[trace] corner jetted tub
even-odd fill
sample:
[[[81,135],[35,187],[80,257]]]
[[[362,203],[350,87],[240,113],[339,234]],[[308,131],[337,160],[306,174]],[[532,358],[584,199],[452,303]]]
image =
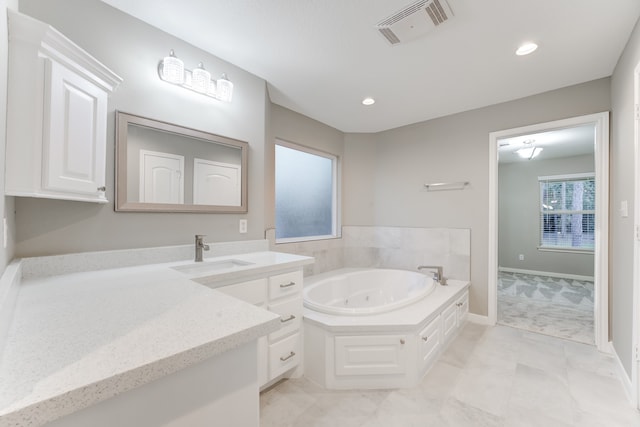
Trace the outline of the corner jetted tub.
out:
[[[315,311],[329,314],[342,315],[364,315],[381,313],[391,311],[403,307],[423,298],[433,291],[435,284],[432,278],[421,273],[402,270],[386,269],[343,269],[334,274],[309,279],[303,293],[304,299],[304,306]]]
[[[468,307],[469,281],[450,279],[446,286],[435,283],[430,276],[417,272],[387,269],[367,269],[345,268],[305,278],[304,293],[304,375],[312,381],[328,389],[383,389],[416,386],[441,353],[457,334],[467,317]]]

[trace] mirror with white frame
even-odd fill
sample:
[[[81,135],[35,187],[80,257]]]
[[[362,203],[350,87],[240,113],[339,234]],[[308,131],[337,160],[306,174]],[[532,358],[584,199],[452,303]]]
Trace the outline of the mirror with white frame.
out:
[[[247,213],[247,171],[248,143],[197,130],[122,112],[116,112],[116,211],[149,212]]]

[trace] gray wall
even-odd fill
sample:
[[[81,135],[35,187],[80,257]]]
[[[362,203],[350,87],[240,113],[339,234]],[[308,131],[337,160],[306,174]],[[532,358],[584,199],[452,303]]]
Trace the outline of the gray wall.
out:
[[[498,264],[501,267],[594,277],[594,253],[573,253],[540,251],[536,248],[539,246],[539,186],[538,177],[543,176],[595,172],[594,154],[571,157],[545,160],[536,159],[526,162],[500,163],[499,168],[499,222],[498,226],[499,242]],[[523,262],[518,259],[519,253],[524,255]]]
[[[611,117],[610,186],[610,255],[609,276],[611,292],[611,328],[613,345],[628,375],[631,375],[633,352],[632,348],[633,314],[633,288],[634,184],[634,69],[640,60],[640,25],[637,24],[617,65],[611,80],[612,113]],[[622,202],[628,200],[629,214],[626,218],[621,217],[619,209]]]
[[[2,195],[0,198],[0,212],[7,221],[8,243],[6,249],[3,244],[3,235],[2,218],[0,218],[0,272],[4,270],[6,266],[14,256],[15,232],[14,197],[10,197],[4,196],[5,169],[6,122],[7,94],[7,74],[8,52],[7,21],[7,8],[14,10],[18,10],[18,0],[0,0],[0,191]]]
[[[349,169],[352,164],[363,161],[369,163],[359,167],[359,176],[347,175],[344,186],[348,201],[345,205],[344,225],[367,225],[371,223],[382,226],[470,228],[471,232],[471,283],[470,308],[473,313],[487,316],[488,244],[488,194],[489,132],[605,111],[610,109],[610,80],[606,78],[509,102],[428,121],[372,135],[346,135],[345,164]],[[423,183],[458,181],[470,181],[471,185],[462,191],[424,192]]]
[[[210,241],[248,240],[264,237],[264,160],[266,85],[263,80],[125,14],[97,0],[20,0],[20,11],[50,24],[90,53],[122,77],[124,81],[110,97],[107,142],[107,197],[113,202],[114,160],[114,111],[119,110],[181,125],[249,142],[249,211],[247,215],[225,214],[170,214],[114,213],[112,203],[104,205],[40,199],[16,198],[17,224],[16,256],[31,256],[100,250],[158,246],[190,243],[196,233],[207,234]],[[157,63],[173,49],[189,69],[201,61],[215,75],[226,72],[235,84],[233,103],[223,103],[160,81],[157,75]],[[239,218],[248,218],[248,234],[238,234]]]

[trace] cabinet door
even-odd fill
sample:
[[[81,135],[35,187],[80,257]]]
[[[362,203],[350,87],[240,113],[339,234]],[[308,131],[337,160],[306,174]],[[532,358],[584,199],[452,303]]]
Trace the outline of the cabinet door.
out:
[[[457,312],[458,326],[462,325],[466,319],[469,311],[469,295],[466,291],[458,300],[456,304],[458,308]]]
[[[456,303],[452,303],[441,313],[443,332],[443,336],[445,343],[453,334],[457,328],[457,307]]]
[[[442,322],[439,315],[435,320],[431,321],[419,334],[419,355],[422,368],[426,368],[429,364],[438,354],[441,344],[440,323]]]
[[[406,335],[381,335],[377,336],[341,336],[335,337],[335,372],[336,376],[355,375],[374,375],[403,374],[407,368],[405,342],[406,344]]]
[[[105,184],[105,157],[107,102],[107,93],[65,67],[52,61],[48,61],[45,97],[42,186],[46,190],[85,195],[92,195],[98,198],[104,198],[104,193],[101,189]]]
[[[261,306],[266,303],[266,287],[267,279],[257,279],[250,281],[244,282],[217,288],[216,290],[254,305]]]

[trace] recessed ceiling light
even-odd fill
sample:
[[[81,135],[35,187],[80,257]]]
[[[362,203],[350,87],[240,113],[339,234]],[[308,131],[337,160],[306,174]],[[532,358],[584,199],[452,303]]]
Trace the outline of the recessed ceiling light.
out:
[[[375,99],[371,98],[372,97],[367,97],[362,100],[362,104],[367,106],[372,105],[375,103]]]
[[[526,43],[522,45],[516,50],[516,55],[520,56],[527,55],[534,52],[538,47],[538,45],[534,43]]]

